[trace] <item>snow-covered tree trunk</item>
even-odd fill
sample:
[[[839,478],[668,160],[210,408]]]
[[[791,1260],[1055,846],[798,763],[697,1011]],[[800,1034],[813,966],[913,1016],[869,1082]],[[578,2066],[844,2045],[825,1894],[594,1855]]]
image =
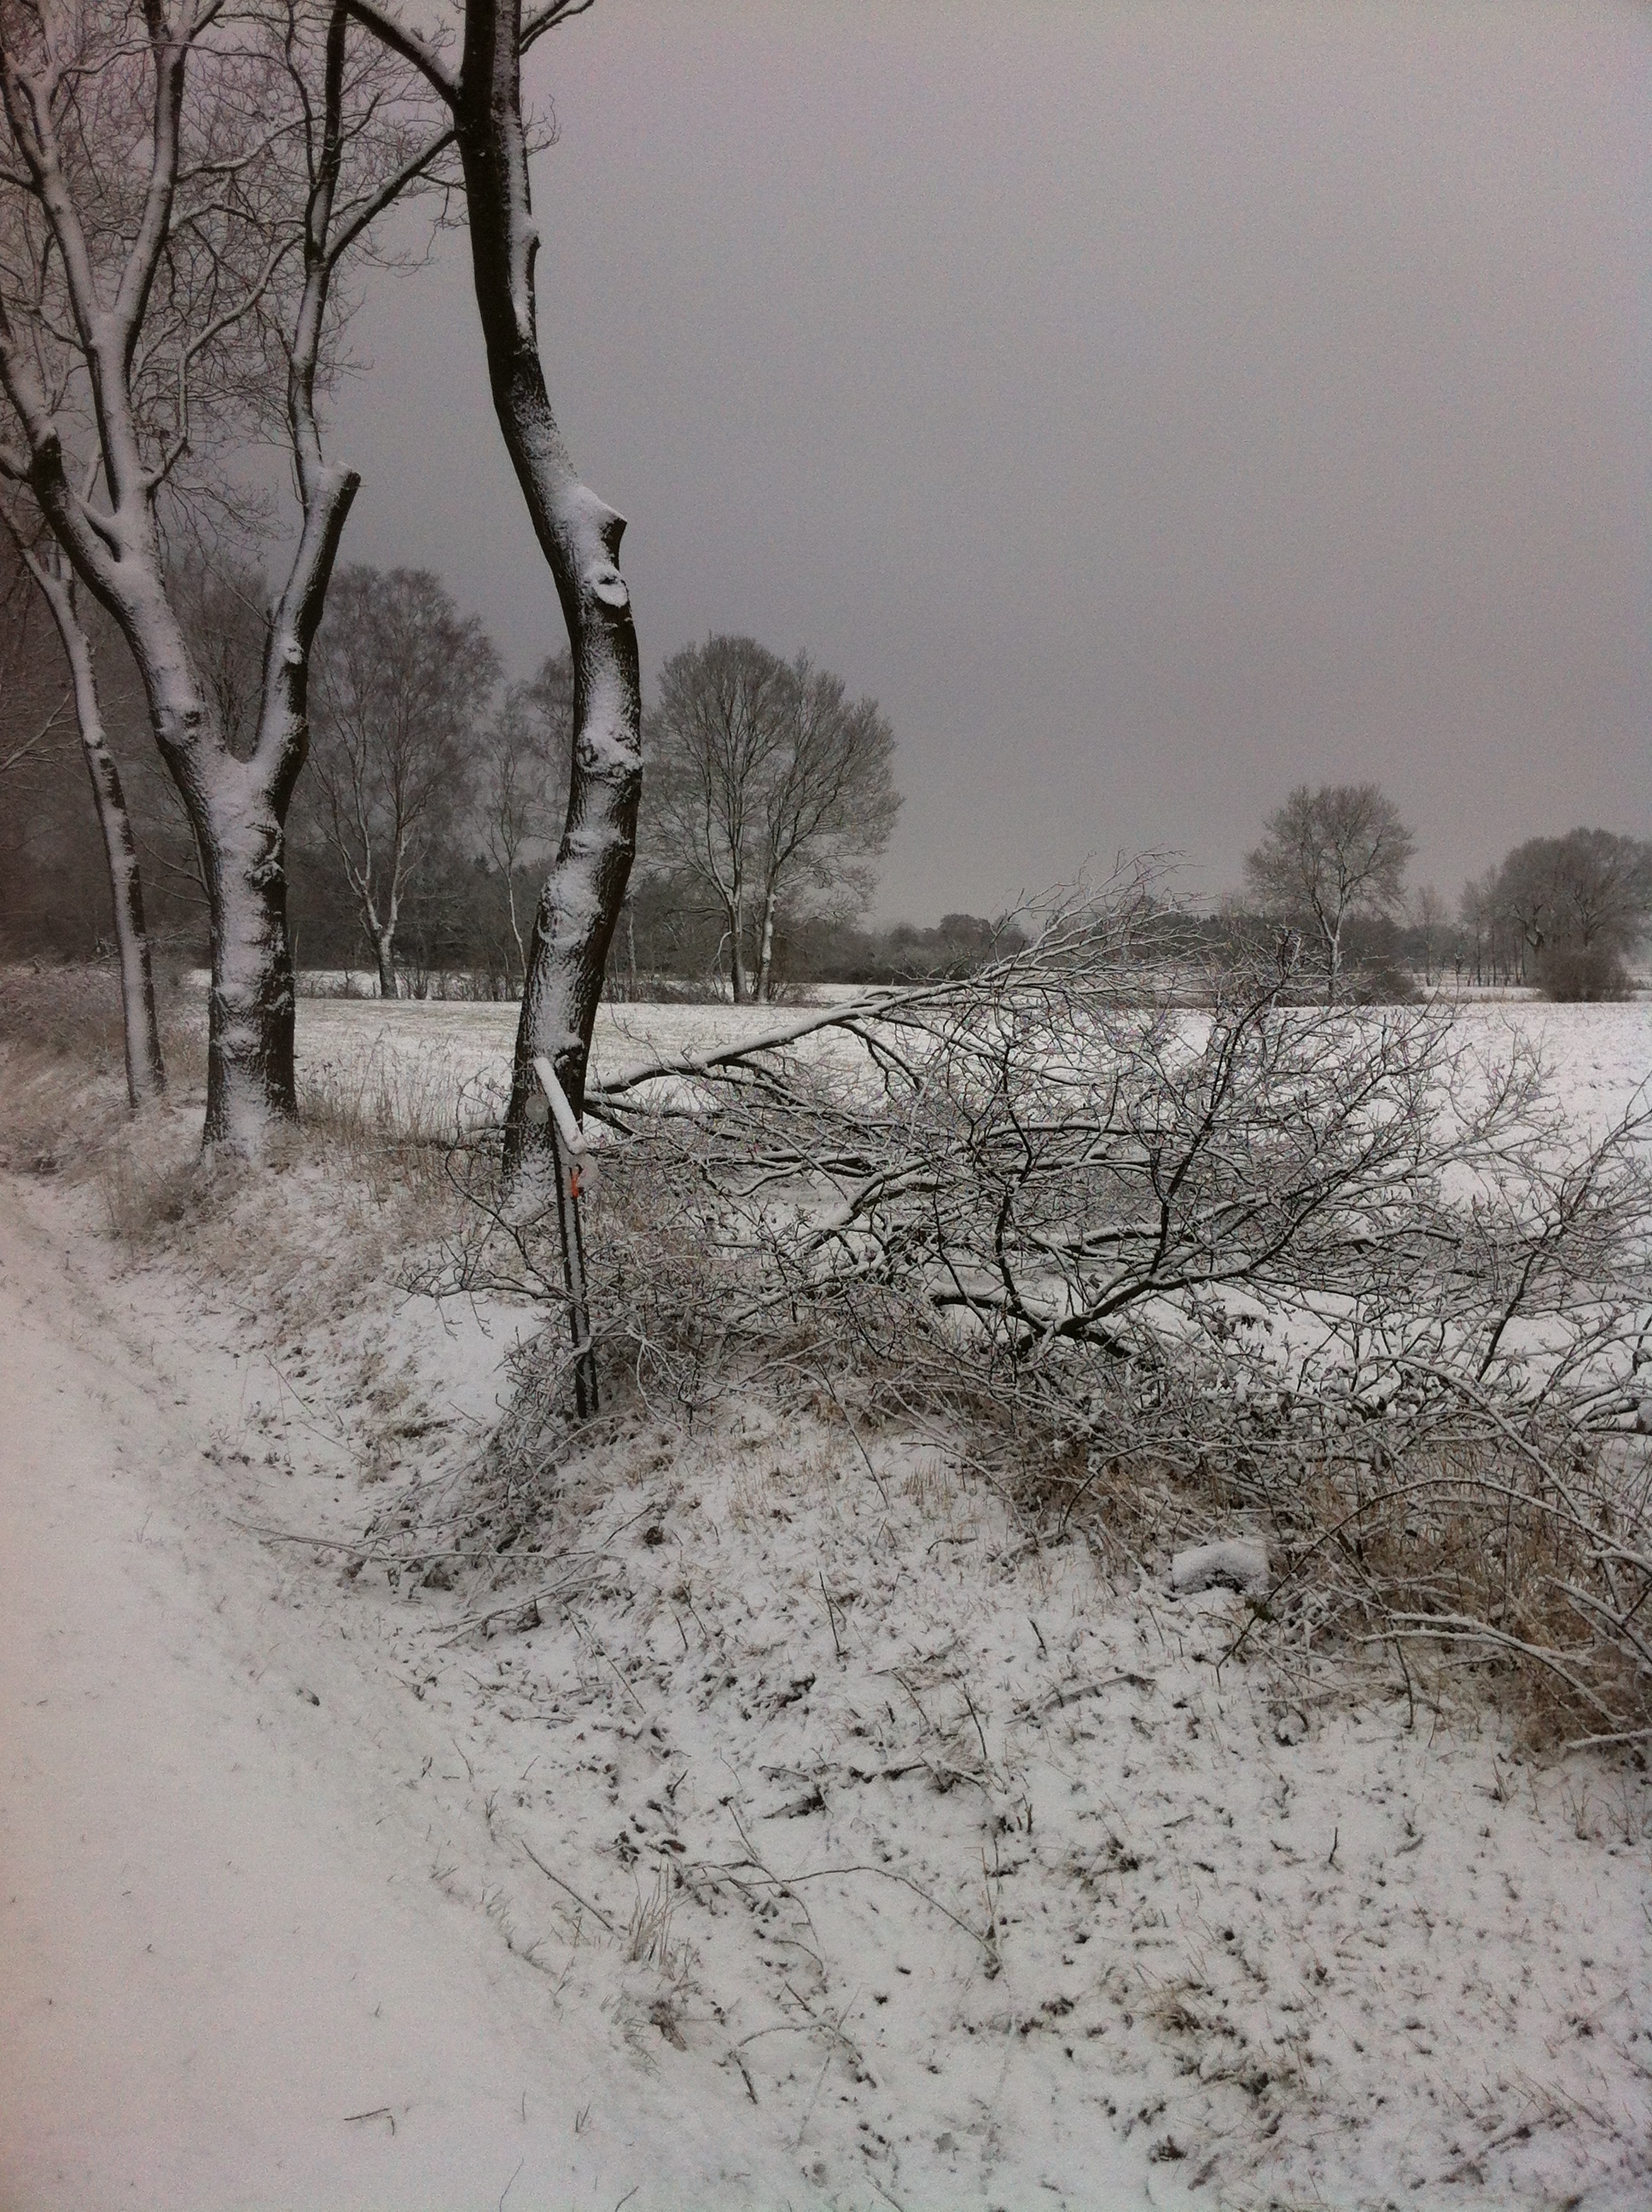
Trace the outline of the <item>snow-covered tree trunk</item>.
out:
[[[258,1156],[276,1124],[297,1119],[295,1054],[295,993],[287,915],[285,823],[291,796],[307,751],[308,659],[339,539],[358,480],[349,471],[322,471],[286,586],[271,611],[256,744],[246,760],[231,754],[216,709],[158,576],[148,574],[130,594],[112,590],[105,599],[127,636],[142,675],[159,747],[182,796],[202,859],[209,906],[210,953],[208,1088],[203,1145]]]
[[[536,1055],[549,1057],[576,1115],[582,1113],[588,1051],[607,958],[634,858],[641,771],[639,658],[629,589],[616,562],[625,521],[580,481],[550,404],[538,343],[534,272],[538,239],[531,209],[520,85],[520,0],[468,0],[459,77],[447,85],[464,175],[475,287],[495,408],[529,514],[556,586],[570,645],[574,678],[573,756],[566,825],[533,921],[516,1044],[507,1139],[507,1170],[519,1170],[530,1146],[546,1143],[527,1118]]]
[[[525,989],[527,968],[527,951],[519,916],[513,878],[507,874],[507,898],[509,926],[517,956],[517,981]]]
[[[122,631],[143,683],[155,738],[183,799],[202,862],[209,905],[212,973],[209,1004],[209,1078],[203,1145],[258,1152],[271,1121],[295,1116],[293,983],[287,935],[282,823],[304,749],[304,662],[355,478],[339,477],[309,520],[289,583],[271,623],[258,740],[249,760],[231,754],[210,690],[202,681],[166,587],[158,531],[148,499],[117,503],[118,560],[69,489],[55,427],[32,406],[27,485],[68,556]],[[313,609],[295,622],[295,584]]]
[[[256,1158],[264,1151],[272,1124],[297,1119],[295,1059],[295,996],[287,921],[283,822],[260,777],[244,773],[214,775],[200,811],[206,828],[197,838],[205,866],[210,926],[211,970],[209,1004],[209,1074],[203,1144]]]
[[[87,766],[107,864],[121,980],[124,1049],[129,1103],[135,1111],[165,1094],[166,1074],[155,1006],[150,942],[146,930],[138,856],[117,764],[108,744],[89,640],[78,616],[72,573],[54,548],[50,553],[22,555],[54,620],[70,668],[82,750]]]

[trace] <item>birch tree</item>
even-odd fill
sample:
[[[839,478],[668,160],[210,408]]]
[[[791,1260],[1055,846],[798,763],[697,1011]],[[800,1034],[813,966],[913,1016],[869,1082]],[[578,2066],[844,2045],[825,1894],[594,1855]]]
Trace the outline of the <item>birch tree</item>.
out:
[[[1413,895],[1409,908],[1411,923],[1422,944],[1425,987],[1433,984],[1437,960],[1442,974],[1444,956],[1442,947],[1450,917],[1445,900],[1434,885],[1424,885]]]
[[[0,438],[0,474],[34,503],[74,572],[118,627],[140,671],[155,737],[187,812],[207,881],[211,950],[205,1146],[259,1153],[274,1126],[295,1115],[293,978],[286,918],[284,827],[307,747],[307,664],[357,476],[326,459],[317,405],[337,318],[333,284],[341,261],[394,199],[440,161],[452,132],[410,106],[405,77],[372,45],[352,55],[345,8],[297,1],[232,21],[222,0],[0,0],[0,87],[9,142],[0,164],[0,384],[12,419]],[[297,525],[269,603],[258,727],[250,749],[234,750],[181,619],[167,557],[167,507],[201,492],[203,424],[216,439],[277,430],[291,456]]]
[[[661,671],[659,706],[650,720],[650,824],[659,860],[680,866],[708,891],[721,913],[735,1003],[755,995],[747,945],[752,894],[761,892],[763,793],[793,712],[793,673],[753,639],[723,635],[674,654]]]
[[[462,617],[437,576],[428,571],[353,567],[339,572],[317,651],[313,766],[322,830],[341,867],[375,957],[381,996],[398,995],[394,944],[404,901],[440,838],[453,829],[471,782],[478,733],[499,674],[498,655],[476,617]]]
[[[1248,884],[1266,909],[1315,932],[1326,962],[1327,1001],[1334,1001],[1340,988],[1344,925],[1351,911],[1391,913],[1403,898],[1406,870],[1415,848],[1415,838],[1378,785],[1297,787],[1280,808],[1266,820],[1263,842],[1245,858]]]
[[[506,1147],[507,1172],[518,1175],[537,1136],[527,1107],[537,1091],[534,1057],[549,1057],[576,1115],[581,1113],[590,1043],[609,951],[633,863],[642,773],[639,662],[629,591],[616,563],[625,520],[581,483],[552,408],[538,346],[535,268],[539,242],[528,173],[531,139],[522,102],[521,58],[544,33],[586,10],[592,0],[550,0],[525,15],[519,0],[465,0],[459,37],[428,29],[386,0],[347,0],[353,15],[420,70],[449,111],[462,169],[474,284],[495,412],[561,605],[574,674],[574,733],[565,828],[536,914],[515,1049]]]

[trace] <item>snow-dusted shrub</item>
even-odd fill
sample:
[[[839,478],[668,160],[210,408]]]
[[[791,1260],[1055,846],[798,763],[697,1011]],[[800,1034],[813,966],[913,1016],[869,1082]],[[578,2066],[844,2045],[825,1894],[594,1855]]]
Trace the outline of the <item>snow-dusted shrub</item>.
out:
[[[1090,1437],[1037,1469],[1028,1498],[1043,1528],[1081,1532],[1119,1562],[1162,1563],[1176,1547],[1239,1528],[1267,1546],[1272,1588],[1236,1633],[1288,1648],[1336,1638],[1392,1656],[1408,1692],[1448,1664],[1455,1679],[1521,1697],[1538,1734],[1632,1741],[1652,1723],[1652,1644],[1643,1619],[1652,1594],[1652,1450],[1627,1428],[1615,1402],[1570,1386],[1519,1401],[1510,1376],[1479,1382],[1462,1365],[1400,1355],[1360,1376],[1328,1374],[1300,1395],[1269,1385],[1266,1360],[1179,1364],[1151,1394],[1107,1393]]]
[[[603,994],[606,1001],[640,1004],[726,1005],[732,1002],[730,989],[724,980],[716,976],[677,976],[645,972],[634,978],[616,970],[611,963]]]
[[[1618,1001],[1631,996],[1631,981],[1616,949],[1599,943],[1587,946],[1552,945],[1545,947],[1537,963],[1539,982],[1543,996],[1552,1001],[1565,1003]]]
[[[1163,961],[1163,921],[1154,917],[1154,968],[1134,963],[1139,899],[1056,913],[1034,944],[969,979],[820,1012],[767,1042],[623,1077],[590,1102],[623,1138],[618,1157],[700,1193],[701,1233],[728,1269],[718,1321],[726,1341],[807,1359],[852,1386],[870,1417],[943,1423],[1039,1517],[1164,1567],[1175,1543],[1229,1534],[1239,1515],[1270,1534],[1286,1614],[1524,1671],[1583,1733],[1612,1735],[1643,1723],[1652,1686],[1648,1457],[1632,1432],[1649,1283],[1643,1121],[1582,1152],[1527,1052],[1491,1064],[1469,1053],[1442,1010],[1284,1006],[1272,963],[1206,973],[1199,1010]]]
[[[1199,996],[1166,973],[1163,917],[1155,917],[1151,970],[1133,959],[1145,902],[1127,896],[1055,913],[1037,940],[974,975],[812,1012],[755,1042],[629,1072],[587,1098],[614,1138],[586,1239],[598,1341],[690,1406],[716,1392],[720,1362],[826,1390],[863,1417],[938,1434],[1009,1491],[1041,1528],[1074,1533],[1167,1575],[1173,1547],[1235,1533],[1236,1516],[1274,1553],[1280,1620],[1519,1669],[1584,1733],[1612,1735],[1643,1724],[1652,1670],[1643,1600],[1652,1597],[1646,1446],[1633,1436],[1640,1331],[1652,1310],[1643,1227],[1649,1211],[1640,1121],[1585,1150],[1552,1112],[1534,1059],[1476,1060],[1440,1009],[1285,1006],[1272,965],[1205,975]],[[495,1203],[466,1264],[470,1280],[513,1281],[554,1303],[562,1280],[554,1224],[514,1222]],[[563,1353],[554,1340],[536,1373],[539,1416],[557,1405]]]

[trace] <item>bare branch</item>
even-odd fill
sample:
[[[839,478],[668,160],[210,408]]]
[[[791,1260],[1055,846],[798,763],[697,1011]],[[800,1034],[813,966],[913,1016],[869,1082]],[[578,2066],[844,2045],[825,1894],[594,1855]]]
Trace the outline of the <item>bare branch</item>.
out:
[[[520,51],[525,52],[548,31],[586,12],[594,3],[594,0],[552,0],[552,3],[524,18],[519,36]]]
[[[349,0],[350,15],[386,46],[418,70],[434,90],[451,107],[458,97],[459,81],[436,43],[403,23],[389,10],[378,5],[376,0]]]
[[[8,754],[0,757],[0,777],[4,775],[39,750],[63,720],[72,702],[73,692],[65,692],[46,719],[30,737]]]

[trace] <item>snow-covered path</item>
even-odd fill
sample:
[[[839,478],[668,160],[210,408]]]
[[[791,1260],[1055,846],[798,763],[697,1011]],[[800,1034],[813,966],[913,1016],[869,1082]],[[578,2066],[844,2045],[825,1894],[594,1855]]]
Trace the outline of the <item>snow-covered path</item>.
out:
[[[547,1978],[507,1953],[483,1919],[441,1895],[398,1813],[373,1813],[373,1744],[395,1731],[394,1709],[374,1710],[367,1677],[316,1654],[322,1705],[293,1673],[260,1666],[238,1633],[231,1578],[212,1571],[224,1546],[246,1544],[245,1575],[258,1586],[255,1547],[186,1510],[201,1418],[127,1358],[10,1185],[0,1179],[0,2204],[9,2212],[105,2207],[489,2208],[631,2203],[781,2203],[790,2186],[766,2146],[712,2141],[691,2100],[663,2082],[617,2081],[608,2023],[556,2003]]]

